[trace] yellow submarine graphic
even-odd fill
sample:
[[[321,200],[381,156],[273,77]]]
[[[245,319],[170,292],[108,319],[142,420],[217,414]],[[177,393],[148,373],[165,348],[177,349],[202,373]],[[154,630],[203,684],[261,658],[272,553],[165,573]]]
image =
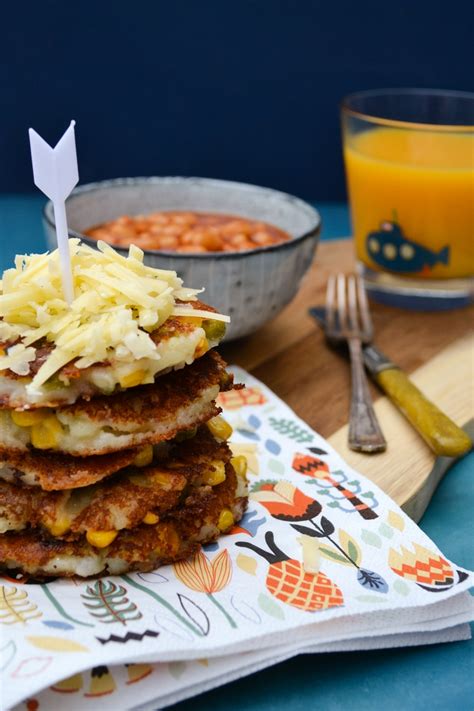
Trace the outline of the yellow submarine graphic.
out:
[[[385,221],[381,223],[379,231],[375,231],[368,234],[366,240],[366,249],[369,256],[376,264],[385,269],[393,272],[410,274],[415,273],[429,273],[437,263],[448,265],[450,246],[443,247],[439,252],[435,252],[405,237],[401,227],[396,221]]]

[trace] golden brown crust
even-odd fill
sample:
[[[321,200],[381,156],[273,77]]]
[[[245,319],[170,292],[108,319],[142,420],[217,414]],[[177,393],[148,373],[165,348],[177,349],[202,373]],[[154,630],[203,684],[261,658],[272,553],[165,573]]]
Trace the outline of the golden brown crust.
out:
[[[198,430],[196,436],[181,441],[177,440],[170,443],[169,460],[169,467],[179,470],[183,469],[200,474],[203,466],[207,467],[210,460],[218,460],[227,462],[231,456],[231,452],[226,441],[218,442],[210,432],[207,426],[201,426]]]
[[[174,371],[160,377],[153,384],[135,387],[115,395],[97,397],[89,402],[82,401],[52,410],[62,425],[55,444],[55,451],[81,458],[106,454],[171,440],[180,432],[204,423],[221,412],[215,400],[219,392],[233,389],[233,376],[225,371],[226,364],[216,352],[210,350],[206,355],[179,371]],[[9,431],[9,414],[2,412],[7,424],[2,446],[10,453],[32,451],[31,433],[28,428],[21,432]],[[88,432],[86,437],[83,430],[87,427]],[[0,444],[3,435],[0,431]]]
[[[0,513],[11,521],[24,520],[31,522],[31,525],[36,525],[38,515],[48,506],[58,505],[63,495],[61,492],[55,492],[47,493],[36,487],[26,487],[1,481],[0,484]]]
[[[233,377],[225,372],[226,363],[215,351],[211,351],[182,370],[171,372],[158,378],[154,384],[135,387],[127,391],[110,396],[99,396],[87,403],[80,402],[60,408],[58,411],[72,417],[85,416],[90,420],[96,422],[105,422],[119,426],[126,423],[143,424],[168,417],[178,410],[193,403],[203,391],[215,385],[219,385],[222,391],[232,389]]]
[[[183,320],[183,317],[171,316],[162,324],[160,328],[152,332],[150,336],[157,345],[161,342],[165,341],[172,337],[180,335],[185,335],[193,332],[196,328],[196,324]],[[196,310],[206,311],[210,313],[216,313],[216,309],[198,300],[191,302],[176,300],[177,305],[191,307]]]
[[[177,299],[176,302],[179,305],[184,305],[192,308],[196,310],[206,311],[210,313],[217,313],[216,309],[209,305],[197,299],[194,301],[188,301],[188,302]]]
[[[39,450],[22,452],[6,450],[0,447],[0,469],[4,464],[15,470],[15,476],[20,484],[22,480],[22,472],[33,475],[37,478],[38,485],[46,491],[65,490],[87,486],[97,482],[131,464],[135,458],[139,450],[135,449],[124,450],[102,455],[92,455],[88,457],[81,458],[56,452],[43,452]]]
[[[98,484],[77,490],[46,492],[38,487],[0,481],[0,527],[7,522],[10,529],[20,530],[26,527],[52,529],[67,518],[69,525],[66,530],[58,530],[55,537],[71,540],[76,539],[88,531],[105,531],[132,528],[140,524],[147,513],[152,513],[160,517],[179,505],[184,497],[206,481],[206,475],[213,470],[216,460],[226,465],[232,455],[227,443],[218,443],[204,425],[192,439],[169,445],[161,458],[151,465],[144,467],[131,466]]]
[[[166,427],[161,429],[157,432],[152,431],[149,433],[131,433],[130,438],[131,445],[126,446],[143,446],[149,444],[153,445],[169,441],[173,439],[182,432],[201,425],[205,423],[222,412],[222,410],[214,401],[203,406],[198,415],[195,415],[192,420],[186,420],[185,423],[178,426],[173,426],[168,422]],[[112,451],[112,447],[100,447],[100,449],[92,450],[88,452],[76,451],[75,456],[81,457],[93,454],[105,454]]]
[[[236,523],[242,517],[246,506],[246,498],[236,499],[235,492],[237,487],[236,474],[229,463],[226,467],[226,481],[216,487],[203,487],[185,501],[184,505],[154,526],[141,525],[133,529],[120,532],[110,547],[101,551],[103,572],[107,571],[112,561],[123,561],[121,572],[136,570],[145,572],[154,569],[160,565],[174,562],[185,558],[198,549],[200,544],[215,540],[219,535],[217,524],[222,509],[232,509]],[[84,538],[72,542],[59,540],[33,530],[0,535],[0,568],[20,570],[31,575],[39,576],[44,575],[44,569],[50,570],[55,558],[73,557],[77,560],[98,554],[97,549],[92,548]],[[59,570],[57,574],[68,576],[74,575],[73,565],[69,571]]]
[[[165,478],[167,482],[154,483],[147,486],[141,486],[124,476],[119,476],[117,481],[108,482],[95,494],[92,503],[72,522],[70,538],[75,538],[89,530],[109,530],[114,529],[114,510],[126,519],[126,528],[133,528],[141,524],[145,515],[151,513],[161,516],[177,506],[189,480],[181,473],[164,472],[158,467],[149,467],[147,473],[138,475],[151,480],[155,472],[161,479]]]

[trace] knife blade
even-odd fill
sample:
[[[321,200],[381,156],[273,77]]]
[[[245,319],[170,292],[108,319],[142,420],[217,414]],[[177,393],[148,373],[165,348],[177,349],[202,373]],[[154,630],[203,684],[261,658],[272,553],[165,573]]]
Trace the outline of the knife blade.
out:
[[[362,347],[365,367],[374,380],[427,443],[437,456],[452,457],[458,457],[468,452],[472,447],[473,443],[470,437],[420,391],[403,371],[386,356],[374,344],[367,344]],[[326,326],[325,307],[311,307],[308,312],[325,331]]]

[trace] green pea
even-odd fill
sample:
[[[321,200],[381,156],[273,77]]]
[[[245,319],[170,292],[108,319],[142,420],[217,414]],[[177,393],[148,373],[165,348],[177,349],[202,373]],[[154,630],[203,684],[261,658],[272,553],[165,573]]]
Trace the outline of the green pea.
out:
[[[61,381],[57,375],[53,375],[43,384],[42,388],[46,391],[51,391],[66,387],[65,383]]]
[[[202,326],[205,332],[206,336],[209,341],[220,341],[224,336],[226,332],[226,325],[224,322],[210,319],[203,321]]]

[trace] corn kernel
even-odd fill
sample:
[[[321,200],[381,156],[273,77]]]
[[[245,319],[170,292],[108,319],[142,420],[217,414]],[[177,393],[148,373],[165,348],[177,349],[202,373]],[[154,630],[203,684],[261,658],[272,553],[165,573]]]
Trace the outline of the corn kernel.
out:
[[[111,531],[92,531],[87,531],[86,536],[88,542],[91,545],[98,548],[104,548],[111,544],[118,535],[118,531],[113,530]]]
[[[213,436],[219,439],[224,440],[229,439],[232,434],[233,430],[229,423],[226,422],[222,416],[217,416],[207,421],[207,426]]]
[[[223,509],[219,515],[218,524],[217,524],[220,531],[224,531],[230,528],[234,523],[234,517],[232,513],[229,509]]]
[[[181,546],[181,539],[177,531],[173,528],[168,531],[168,543],[171,549],[172,555],[178,552]]]
[[[181,539],[179,534],[173,524],[164,524],[164,530],[160,532],[161,542],[154,548],[154,552],[161,558],[165,558],[175,554],[181,549]]]
[[[180,322],[185,323],[193,325],[199,327],[201,326],[203,319],[200,317],[195,317],[190,316],[186,317],[180,317]]]
[[[231,458],[230,462],[234,469],[237,475],[245,480],[246,480],[247,466],[247,458],[243,455],[239,455]]]
[[[60,536],[64,534],[70,527],[71,522],[70,519],[64,518],[63,519],[59,519],[52,524],[45,524],[49,531],[53,536]]]
[[[122,388],[126,388],[133,387],[137,386],[142,383],[147,374],[145,370],[141,369],[138,369],[134,371],[119,378],[119,383]]]
[[[198,343],[195,350],[194,355],[195,358],[198,358],[205,354],[209,349],[209,343],[207,339],[208,338],[203,337]]]
[[[169,487],[170,483],[170,476],[169,472],[163,471],[165,472],[154,471],[152,475],[151,480],[155,483],[160,485]]]
[[[153,460],[153,445],[147,445],[142,449],[141,449],[133,461],[133,465],[140,467],[148,466]]]
[[[204,483],[211,486],[215,486],[225,481],[226,477],[225,466],[222,461],[213,461],[212,464],[213,469],[206,472],[203,477]]]
[[[31,443],[35,449],[52,449],[57,447],[62,431],[62,427],[57,418],[53,415],[49,415],[43,419],[40,423],[33,425],[31,429]]]
[[[143,523],[151,525],[155,524],[159,522],[159,516],[151,512],[148,512],[145,516],[142,521]]]
[[[45,409],[36,409],[38,410],[23,411],[19,411],[11,410],[11,417],[14,423],[21,427],[26,427],[34,425],[42,422],[45,418]]]

